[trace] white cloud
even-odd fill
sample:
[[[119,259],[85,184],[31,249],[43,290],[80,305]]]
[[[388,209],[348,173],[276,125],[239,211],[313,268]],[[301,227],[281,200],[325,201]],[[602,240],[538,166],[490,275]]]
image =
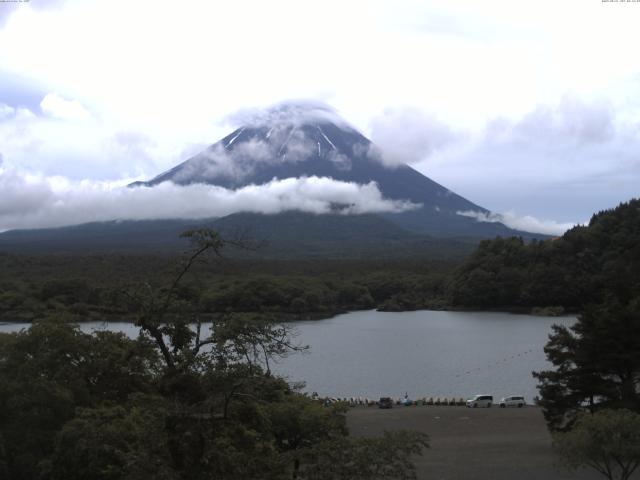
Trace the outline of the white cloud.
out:
[[[219,121],[242,107],[271,104],[292,97],[323,99],[334,107],[361,131],[367,134],[380,112],[402,110],[404,105],[432,115],[455,131],[477,133],[491,118],[504,117],[511,127],[530,112],[538,133],[529,124],[518,145],[510,126],[505,143],[484,140],[453,153],[424,134],[388,147],[388,158],[427,159],[421,169],[426,175],[484,206],[496,210],[515,208],[548,217],[581,218],[597,208],[608,207],[637,190],[639,168],[633,163],[638,135],[629,137],[632,143],[608,140],[608,135],[620,136],[615,117],[638,121],[640,111],[639,9],[634,5],[579,0],[526,2],[398,0],[394,2],[328,0],[311,12],[305,2],[290,0],[277,1],[191,2],[188,8],[176,8],[175,3],[144,0],[128,3],[126,16],[110,2],[70,0],[54,9],[40,9],[51,1],[34,1],[0,8],[0,63],[2,71],[38,85],[37,92],[58,92],[68,101],[81,100],[95,121],[59,122],[42,117],[26,132],[15,115],[0,124],[0,147],[7,163],[37,171],[77,178],[110,179],[143,174],[148,178],[175,165],[186,157],[179,155],[191,144],[211,144],[228,132]],[[144,132],[156,145],[145,148],[146,158],[140,161],[132,150],[104,148],[119,131]],[[554,106],[567,91],[587,100],[605,98],[601,113],[558,111]],[[2,100],[16,109],[22,105],[36,112],[40,98],[29,103],[18,90]],[[607,122],[607,109],[614,116],[613,130]]]
[[[36,117],[29,109],[21,106],[16,108],[0,102],[0,122],[5,122],[5,124],[10,124],[12,120],[15,124],[13,125],[24,122],[26,120],[30,120]]]
[[[501,142],[515,141],[540,145],[571,142],[578,145],[598,144],[612,140],[616,133],[615,117],[611,104],[603,99],[588,101],[569,95],[564,95],[556,105],[539,105],[514,123],[501,118],[488,123],[485,134],[488,141]]]
[[[36,2],[19,1],[9,2],[2,2],[3,4],[0,9],[0,28],[7,21],[12,14],[17,12],[21,9],[33,9],[40,10],[54,8],[61,6],[65,0],[39,0]]]
[[[596,211],[613,207],[638,195],[640,146],[640,119],[617,111],[605,99],[590,99],[567,95],[554,104],[541,104],[516,119],[500,118],[489,121],[483,129],[459,137],[459,141],[426,161],[416,165],[417,169],[461,195],[492,211],[529,211],[537,217],[552,218],[564,222],[586,218]]]
[[[0,120],[2,120],[13,116],[15,112],[14,108],[10,106],[0,102]]]
[[[149,178],[160,170],[156,162],[169,161],[175,163],[179,161],[183,144],[163,137],[156,139],[143,130],[130,130],[122,128],[115,128],[94,117],[90,117],[77,121],[61,121],[57,118],[40,114],[36,115],[26,108],[17,106],[12,117],[0,121],[0,149],[4,156],[6,163],[22,171],[37,172],[50,176],[63,176],[77,180],[85,178],[100,179],[114,179],[138,176]]]
[[[179,183],[192,181],[194,177],[201,180],[210,181],[219,180],[224,178],[239,181],[252,175],[256,168],[261,164],[267,164],[294,163],[305,160],[316,151],[316,144],[306,136],[304,132],[288,125],[277,125],[271,130],[269,139],[253,138],[236,143],[233,149],[227,149],[223,144],[217,144],[200,152],[181,167],[180,172],[172,179]],[[243,132],[239,131],[238,136]]]
[[[457,135],[446,125],[440,122],[432,116],[413,108],[404,108],[402,109],[388,109],[381,115],[374,118],[371,125],[371,139],[380,152],[373,157],[381,159],[386,166],[395,166],[403,164],[412,164],[425,160],[436,151],[457,140]]]
[[[134,162],[141,171],[144,168],[150,169],[153,168],[154,161],[153,157],[157,147],[157,143],[145,134],[133,131],[118,131],[109,139],[105,142],[105,146],[109,149],[110,156],[120,158],[127,158]]]
[[[91,115],[87,109],[77,100],[68,100],[55,93],[48,93],[43,99],[40,104],[40,107],[43,113],[52,117],[65,120],[85,120],[91,117]]]
[[[318,214],[323,213],[359,214],[378,212],[398,212],[420,207],[410,202],[384,199],[375,182],[362,185],[321,177],[308,177],[274,180],[263,185],[251,185],[235,190],[201,184],[179,186],[169,182],[153,187],[126,188],[125,180],[117,182],[71,181],[62,177],[47,177],[22,174],[13,169],[0,167],[0,189],[3,193],[3,201],[0,205],[0,231],[6,229],[53,227],[87,222],[120,219],[199,218],[219,217],[242,211],[272,214],[288,210],[296,210]]]
[[[283,128],[316,122],[328,122],[337,124],[342,127],[352,128],[337,111],[325,102],[307,99],[294,100],[288,99],[265,108],[250,108],[246,107],[228,115],[224,120],[233,126],[250,126],[255,127],[266,126]]]
[[[560,7],[547,0],[517,10],[503,1],[483,1],[481,9],[468,0],[449,5],[431,1],[402,0],[386,2],[328,0],[311,15],[305,3],[283,0],[271,6],[259,1],[217,2],[195,2],[186,9],[176,9],[174,5],[144,0],[130,4],[125,18],[107,2],[71,0],[58,9],[37,11],[22,7],[0,33],[0,65],[44,81],[77,98],[91,99],[92,105],[114,114],[119,119],[158,125],[170,123],[185,134],[193,127],[247,106],[268,104],[292,97],[325,98],[363,131],[374,114],[389,106],[408,105],[435,113],[449,122],[465,124],[482,121],[495,114],[516,115],[567,90],[608,91],[620,95],[613,82],[637,73],[639,65],[633,50],[639,38],[636,19],[628,6],[619,9],[597,3],[568,0]],[[581,22],[573,21],[579,9]],[[610,45],[616,45],[616,55],[612,54]],[[112,35],[115,24],[119,35]]]
[[[514,212],[496,213],[488,213],[476,211],[458,211],[456,214],[467,217],[474,218],[479,222],[502,223],[510,228],[527,232],[538,233],[550,235],[561,235],[568,230],[576,225],[576,223],[561,223],[551,220],[541,220],[529,215],[519,216]]]

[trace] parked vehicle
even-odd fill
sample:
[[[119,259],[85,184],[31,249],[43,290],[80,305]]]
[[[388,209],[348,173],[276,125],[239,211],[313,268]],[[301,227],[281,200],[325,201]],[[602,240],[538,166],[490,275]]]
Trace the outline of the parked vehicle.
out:
[[[493,396],[491,395],[482,394],[480,395],[476,395],[466,401],[466,406],[470,408],[484,407],[489,408],[493,405]]]
[[[379,401],[378,402],[378,407],[381,408],[385,409],[389,409],[393,407],[393,400],[389,397],[380,397]]]
[[[516,407],[520,408],[527,404],[523,396],[511,396],[509,397],[505,397],[500,400],[500,408],[511,407]]]

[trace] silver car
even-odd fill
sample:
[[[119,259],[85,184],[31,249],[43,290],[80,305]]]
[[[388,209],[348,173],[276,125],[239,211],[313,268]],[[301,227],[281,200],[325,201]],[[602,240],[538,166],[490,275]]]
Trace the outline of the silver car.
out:
[[[491,395],[481,394],[483,395],[476,395],[466,401],[466,406],[470,408],[484,407],[489,408],[493,405],[493,396]]]
[[[500,399],[500,408],[511,407],[516,407],[520,408],[527,404],[523,396],[511,396]]]

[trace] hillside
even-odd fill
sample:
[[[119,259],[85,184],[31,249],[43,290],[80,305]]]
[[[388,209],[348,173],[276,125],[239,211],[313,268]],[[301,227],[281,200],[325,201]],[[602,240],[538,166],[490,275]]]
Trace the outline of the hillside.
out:
[[[67,227],[35,230],[16,230],[0,234],[0,252],[30,254],[54,253],[59,254],[121,253],[138,254],[178,253],[188,247],[188,242],[178,236],[185,230],[203,226],[218,230],[223,236],[247,238],[260,245],[256,251],[229,251],[226,255],[247,258],[312,258],[316,257],[337,258],[365,258],[371,256],[390,258],[412,256],[440,258],[462,258],[473,250],[479,239],[438,239],[408,231],[378,215],[318,215],[293,211],[274,215],[247,213],[233,214],[219,219],[197,220],[185,220],[181,219],[161,220],[97,222]]]
[[[528,238],[543,238],[544,236],[513,230],[498,222],[481,222],[459,213],[472,211],[488,215],[488,210],[459,195],[405,164],[387,165],[383,159],[383,153],[372,142],[325,105],[292,103],[281,105],[265,112],[199,153],[147,182],[135,182],[131,187],[152,187],[164,182],[186,185],[201,183],[236,189],[252,185],[263,185],[273,180],[317,176],[360,185],[375,183],[385,199],[408,201],[419,207],[397,212],[378,214],[394,224],[406,230],[435,237],[464,237],[485,238],[518,235]]]
[[[528,244],[517,238],[488,240],[481,242],[477,249],[453,275],[448,287],[451,303],[458,306],[487,308],[559,306],[574,311],[589,303],[598,303],[611,294],[623,303],[640,294],[640,199],[634,199],[613,209],[600,212],[594,215],[587,226],[578,226],[568,231],[560,238],[544,241],[534,241]]]
[[[150,180],[129,185],[130,189],[153,189],[162,184],[173,183],[179,188],[197,184],[216,186],[224,198],[233,198],[243,191],[244,201],[219,211],[213,198],[202,201],[200,215],[213,217],[208,219],[177,218],[153,203],[153,219],[143,220],[129,216],[125,207],[114,220],[55,228],[0,232],[0,252],[24,253],[104,253],[175,252],[187,246],[177,235],[186,229],[204,225],[229,233],[246,232],[265,245],[256,255],[264,257],[366,257],[371,255],[389,257],[406,256],[459,257],[471,251],[472,245],[485,238],[517,236],[527,239],[547,238],[543,235],[514,230],[499,222],[478,221],[469,211],[488,217],[491,212],[441,185],[406,164],[386,164],[383,151],[325,105],[299,103],[281,105],[265,112],[199,153]],[[307,179],[315,179],[322,184],[300,182]],[[283,198],[296,200],[279,203]]]

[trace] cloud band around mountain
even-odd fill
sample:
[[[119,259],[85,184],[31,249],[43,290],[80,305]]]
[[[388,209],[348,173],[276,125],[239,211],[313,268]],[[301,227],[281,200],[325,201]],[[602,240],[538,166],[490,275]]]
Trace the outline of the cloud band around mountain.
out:
[[[384,212],[395,213],[418,208],[422,205],[400,200],[385,199],[375,182],[361,184],[338,181],[325,177],[308,177],[276,179],[262,185],[251,185],[235,190],[204,184],[181,186],[168,182],[152,187],[125,188],[124,182],[113,183],[86,181],[72,182],[62,177],[49,177],[25,175],[14,170],[0,167],[0,188],[3,192],[3,202],[0,206],[0,231],[12,229],[56,227],[96,221],[183,218],[202,218],[219,217],[242,211],[269,214],[292,210],[318,214],[328,213],[351,214],[380,213]]]
[[[502,223],[510,228],[522,231],[540,233],[548,235],[561,235],[568,230],[577,225],[574,223],[562,223],[550,220],[541,220],[535,217],[529,215],[521,216],[516,215],[514,212],[498,213],[474,211],[458,211],[457,214],[462,216],[476,219],[479,222],[498,223]]]

